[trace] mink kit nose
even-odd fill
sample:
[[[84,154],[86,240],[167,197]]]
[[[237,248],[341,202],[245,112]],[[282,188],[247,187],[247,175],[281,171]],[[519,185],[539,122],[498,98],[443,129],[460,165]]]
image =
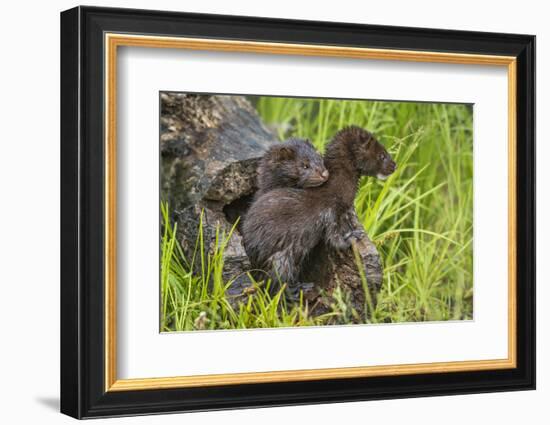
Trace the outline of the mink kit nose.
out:
[[[329,174],[328,170],[325,170],[321,172],[321,177],[325,179],[328,179],[329,175]]]

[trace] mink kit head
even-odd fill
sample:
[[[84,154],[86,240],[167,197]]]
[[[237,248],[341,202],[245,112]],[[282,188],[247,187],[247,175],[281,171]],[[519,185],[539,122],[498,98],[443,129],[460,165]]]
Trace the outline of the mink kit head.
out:
[[[334,138],[334,147],[338,151],[338,155],[347,156],[351,161],[355,169],[360,175],[376,177],[383,180],[390,176],[396,170],[396,164],[392,159],[390,155],[382,144],[375,138],[373,134],[364,129],[355,126],[351,126],[339,131]]]
[[[258,170],[258,176],[259,188],[262,192],[277,187],[293,187],[306,188],[319,186],[327,181],[329,174],[324,164],[323,159],[311,143],[307,140],[294,138],[282,143],[271,147],[263,157]]]
[[[362,175],[371,176],[384,180],[392,174],[396,168],[396,164],[391,157],[383,145],[371,134],[365,131],[360,137],[360,143],[357,144],[356,161],[357,167]]]

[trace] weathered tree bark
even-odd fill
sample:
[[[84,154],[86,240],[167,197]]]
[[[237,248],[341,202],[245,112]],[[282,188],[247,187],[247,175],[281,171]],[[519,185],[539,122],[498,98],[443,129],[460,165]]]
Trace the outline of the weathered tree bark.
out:
[[[195,248],[201,214],[205,247],[212,253],[215,245],[216,232],[229,232],[236,220],[243,217],[249,206],[256,187],[256,168],[259,160],[270,145],[277,142],[275,135],[264,126],[253,107],[246,98],[238,96],[211,96],[176,93],[162,93],[161,98],[161,198],[169,203],[173,219],[177,224],[177,236],[187,257],[191,258]],[[349,295],[353,305],[363,312],[365,304],[364,290],[353,251],[337,253],[320,244],[310,256],[303,278],[307,281],[316,283],[324,292],[310,301],[315,307],[312,312],[322,313],[329,310],[329,296],[338,285]],[[224,279],[233,279],[228,295],[238,300],[249,283],[246,273],[251,266],[243,246],[239,226],[236,227],[224,252]],[[356,246],[373,299],[379,290],[382,274],[379,254],[366,235]]]

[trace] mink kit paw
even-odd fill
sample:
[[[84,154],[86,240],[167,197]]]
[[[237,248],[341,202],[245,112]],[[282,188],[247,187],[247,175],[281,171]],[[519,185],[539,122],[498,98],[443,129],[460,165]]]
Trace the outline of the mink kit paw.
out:
[[[344,235],[344,239],[351,245],[352,242],[356,242],[361,240],[367,234],[361,229],[356,229],[354,230],[349,232]]]

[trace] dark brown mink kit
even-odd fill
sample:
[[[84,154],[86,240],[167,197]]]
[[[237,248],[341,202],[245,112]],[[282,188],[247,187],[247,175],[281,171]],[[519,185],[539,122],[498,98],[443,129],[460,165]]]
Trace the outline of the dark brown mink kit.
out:
[[[329,246],[338,250],[349,249],[353,240],[360,239],[363,235],[362,231],[352,230],[349,220],[349,213],[353,206],[360,176],[369,176],[385,179],[395,171],[396,165],[386,150],[369,131],[352,125],[337,132],[327,147],[323,160],[329,176],[327,181],[315,187],[277,187],[258,194],[244,218],[242,232],[245,248],[253,267],[265,270],[273,283],[273,288],[277,288],[279,282],[286,282],[288,286],[288,293],[294,300],[302,288],[312,287],[312,283],[297,281],[306,257],[318,243],[323,241]]]

